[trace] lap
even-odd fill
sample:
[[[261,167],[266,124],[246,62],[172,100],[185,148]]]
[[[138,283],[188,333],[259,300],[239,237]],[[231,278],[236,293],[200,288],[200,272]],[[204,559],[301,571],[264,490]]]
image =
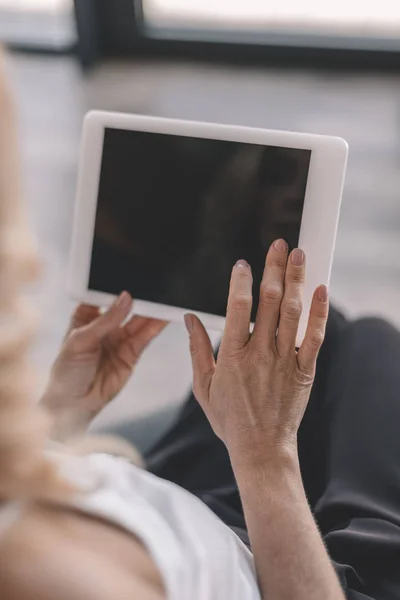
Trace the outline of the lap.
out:
[[[375,319],[366,319],[349,325],[341,338],[336,357],[331,367],[325,401],[325,423],[323,427],[326,438],[324,449],[325,473],[325,486],[314,507],[315,515],[331,556],[335,562],[345,589],[350,589],[349,598],[400,598],[400,573],[398,567],[400,553],[400,334],[385,322]]]

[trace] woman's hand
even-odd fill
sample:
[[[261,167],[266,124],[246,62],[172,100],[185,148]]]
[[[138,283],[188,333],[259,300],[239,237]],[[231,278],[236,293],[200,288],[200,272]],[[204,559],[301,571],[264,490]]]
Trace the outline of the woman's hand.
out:
[[[123,292],[107,312],[102,315],[98,308],[87,305],[79,305],[72,318],[70,327],[59,355],[52,369],[49,383],[42,401],[43,405],[52,412],[56,421],[57,438],[69,437],[86,428],[94,417],[120,392],[130,377],[145,348],[166,326],[165,322],[137,316],[132,317],[126,324],[122,325],[132,310],[133,300],[127,292]]]
[[[314,294],[306,336],[300,349],[296,351],[296,336],[302,308],[302,295],[305,273],[305,255],[300,249],[294,250],[288,260],[288,248],[286,242],[278,239],[270,249],[261,286],[258,312],[253,334],[249,334],[252,303],[252,275],[250,266],[244,261],[239,261],[232,272],[225,330],[216,365],[209,338],[201,322],[193,315],[186,315],[185,320],[189,332],[194,376],[194,392],[218,437],[225,442],[234,464],[247,465],[262,464],[267,457],[292,455],[297,452],[297,432],[305,411],[314,379],[317,357],[324,337],[328,311],[328,295],[326,286],[320,286]]]
[[[186,315],[186,321],[190,334],[194,376],[194,392],[216,433],[225,443],[228,449],[239,490],[255,563],[261,598],[312,600],[345,600],[340,584],[311,512],[303,485],[297,451],[297,432],[307,405],[315,374],[317,356],[324,337],[328,311],[327,287],[321,285],[314,294],[307,331],[301,348],[296,352],[296,337],[301,311],[301,301],[305,270],[305,257],[301,249],[294,250],[288,260],[286,243],[279,239],[269,250],[260,291],[259,307],[253,334],[249,335],[252,300],[252,277],[250,267],[243,261],[239,261],[232,273],[225,331],[216,366],[208,336],[203,326],[193,315]]]

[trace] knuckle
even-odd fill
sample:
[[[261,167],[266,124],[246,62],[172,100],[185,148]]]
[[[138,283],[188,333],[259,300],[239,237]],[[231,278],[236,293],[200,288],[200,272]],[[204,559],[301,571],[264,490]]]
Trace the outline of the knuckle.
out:
[[[327,322],[329,310],[327,306],[322,306],[324,307],[318,307],[314,314],[315,314],[315,317],[323,323],[323,326],[325,326],[326,320]]]
[[[293,269],[288,276],[289,281],[296,284],[301,284],[303,283],[305,278],[304,275],[304,271],[302,268],[296,267],[298,268]]]
[[[265,282],[261,284],[260,291],[260,302],[265,305],[274,304],[280,303],[282,299],[283,295],[283,288],[279,283],[275,282]]]
[[[282,308],[282,314],[287,320],[292,321],[297,320],[300,318],[302,311],[302,301],[298,298],[292,298],[284,301]]]
[[[228,347],[225,347],[223,352],[221,352],[218,358],[221,363],[223,363],[225,367],[229,369],[232,368],[236,369],[241,365],[244,357],[243,352],[243,346],[231,343],[230,343]]]
[[[283,270],[286,268],[287,261],[286,257],[278,256],[274,256],[274,257],[271,262],[271,266],[276,269]]]
[[[312,349],[314,350],[318,350],[321,346],[324,340],[325,334],[324,335],[324,330],[322,328],[318,328],[311,334],[309,342]]]
[[[247,310],[251,307],[252,303],[252,298],[251,294],[240,293],[242,294],[236,294],[231,297],[230,302],[230,308],[236,311],[240,311]]]
[[[298,368],[297,373],[297,379],[300,384],[306,387],[310,386],[313,384],[315,376],[315,370],[309,370],[301,368]]]
[[[194,358],[198,356],[200,352],[200,346],[197,342],[197,340],[195,340],[192,338],[191,337],[190,344],[190,352],[192,357]]]

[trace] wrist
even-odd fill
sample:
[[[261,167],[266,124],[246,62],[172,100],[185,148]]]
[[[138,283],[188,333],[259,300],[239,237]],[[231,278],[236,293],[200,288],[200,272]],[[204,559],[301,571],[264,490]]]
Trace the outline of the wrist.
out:
[[[266,432],[252,436],[236,435],[230,439],[226,439],[226,444],[232,463],[252,470],[262,468],[269,465],[272,467],[276,464],[289,465],[298,461],[298,448],[297,435],[290,433],[281,433],[278,435],[267,435]]]
[[[85,434],[89,426],[93,419],[94,418],[87,413],[76,409],[64,409],[48,410],[52,421],[51,437],[53,441],[65,442],[72,438],[75,438]]]
[[[39,404],[47,411],[50,416],[52,421],[52,439],[56,441],[65,441],[69,438],[78,436],[86,432],[90,424],[96,415],[84,407],[83,399],[67,397],[57,386],[50,384],[46,390]]]
[[[293,479],[301,476],[297,446],[290,445],[273,449],[269,448],[265,448],[262,452],[242,452],[238,451],[230,452],[230,456],[233,470],[238,481],[251,484],[258,481],[258,485],[265,479],[269,482],[289,478]]]

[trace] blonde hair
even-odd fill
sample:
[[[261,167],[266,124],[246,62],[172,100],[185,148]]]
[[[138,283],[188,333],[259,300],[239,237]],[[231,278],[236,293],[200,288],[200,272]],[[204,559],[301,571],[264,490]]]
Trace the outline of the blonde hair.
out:
[[[36,327],[32,312],[22,299],[23,288],[38,274],[38,262],[35,245],[27,223],[21,198],[14,111],[12,101],[5,82],[3,58],[0,48],[0,502],[30,497],[39,493],[46,493],[53,487],[57,487],[55,474],[52,465],[46,460],[43,450],[46,443],[49,426],[48,418],[34,403],[35,377],[27,356]]]

